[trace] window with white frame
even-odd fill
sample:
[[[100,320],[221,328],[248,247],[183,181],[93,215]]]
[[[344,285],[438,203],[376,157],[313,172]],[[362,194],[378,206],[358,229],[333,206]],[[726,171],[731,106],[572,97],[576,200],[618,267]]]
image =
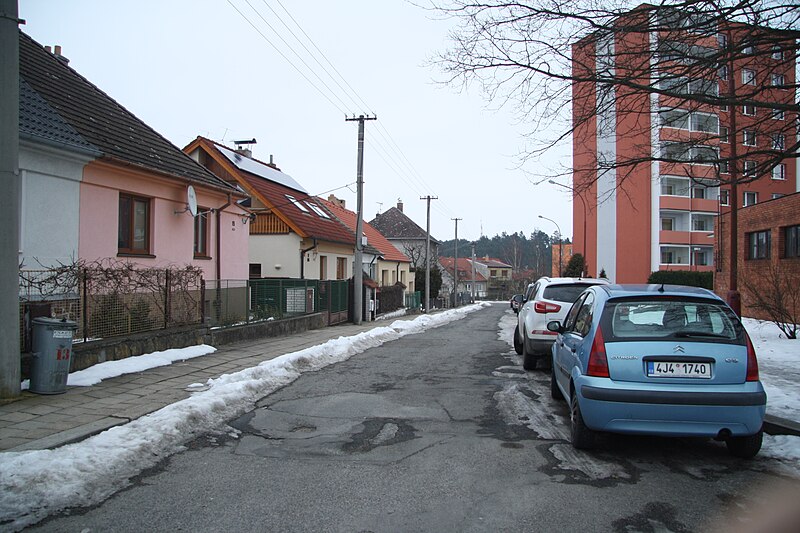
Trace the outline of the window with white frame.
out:
[[[746,191],[743,195],[743,206],[745,207],[757,204],[758,196],[757,192],[751,191]]]
[[[718,69],[718,75],[720,79],[724,81],[728,80],[728,68],[727,66],[723,66]]]
[[[743,130],[743,145],[748,146],[756,146],[756,132],[753,130]]]
[[[719,200],[721,205],[724,206],[728,206],[729,204],[729,190],[725,189],[721,189],[723,190],[720,190],[720,196]]]
[[[743,54],[749,55],[753,55],[755,52],[755,47],[752,45],[745,45],[742,50]]]
[[[780,46],[780,45],[775,44],[777,45],[773,45],[771,51],[771,55],[772,59],[781,60],[783,59],[783,52]]]
[[[696,185],[692,187],[692,198],[697,199],[705,199],[706,197],[707,187],[700,185]]]
[[[670,128],[689,129],[690,115],[688,111],[677,109],[665,109],[660,111],[659,110],[659,115],[662,127]]]
[[[719,85],[716,79],[715,80],[699,79],[690,80],[689,85],[689,90],[690,94],[699,94],[711,96],[718,96],[719,92]]]
[[[786,166],[783,162],[773,167],[771,172],[771,176],[773,180],[786,180]]]
[[[719,169],[721,174],[729,174],[730,172],[730,168],[729,161],[725,160],[719,162]]]
[[[671,217],[661,217],[661,230],[666,231],[675,231],[675,218]]]
[[[743,164],[743,172],[744,176],[755,176],[756,172],[756,161],[750,160],[745,160]]]
[[[771,134],[771,145],[773,150],[784,150],[785,144],[785,138],[783,134]]]
[[[719,118],[716,114],[698,113],[691,113],[691,130],[696,131],[712,133],[718,133],[720,128],[719,123]]]
[[[774,73],[772,74],[771,75],[771,85],[774,86],[784,86],[785,84],[785,79],[783,74],[780,74]]]
[[[777,120],[784,120],[785,118],[785,114],[784,110],[778,109],[772,109],[771,116],[772,114],[772,119]]]
[[[785,195],[781,193],[772,193],[771,195],[771,199],[776,199],[784,197]]]
[[[754,70],[744,68],[746,69],[742,69],[742,83],[748,85],[755,85],[756,74]]]
[[[756,113],[756,109],[754,105],[750,104],[746,104],[744,105],[743,106],[743,114],[747,116],[755,116]]]
[[[719,129],[719,134],[720,142],[723,143],[728,143],[730,142],[729,137],[729,128],[727,127],[721,126]]]
[[[717,35],[718,44],[719,48],[725,48],[727,45],[727,35],[721,33]]]
[[[728,105],[726,104],[724,104],[719,106],[719,110],[722,112],[728,112]]]

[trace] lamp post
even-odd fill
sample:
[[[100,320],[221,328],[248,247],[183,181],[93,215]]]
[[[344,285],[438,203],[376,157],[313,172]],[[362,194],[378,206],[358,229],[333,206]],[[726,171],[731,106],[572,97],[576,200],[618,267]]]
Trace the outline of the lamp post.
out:
[[[538,215],[538,218],[544,219],[549,221],[555,224],[557,229],[559,240],[559,277],[562,277],[562,261],[563,241],[562,234],[559,225],[553,220],[549,218],[545,217],[541,215]]]
[[[583,208],[583,236],[582,251],[584,259],[583,275],[586,276],[588,264],[587,247],[587,209],[585,201],[582,194],[578,193],[573,187],[556,182],[552,179],[548,181],[551,184],[557,185],[572,191],[573,197],[577,196],[581,201]]]

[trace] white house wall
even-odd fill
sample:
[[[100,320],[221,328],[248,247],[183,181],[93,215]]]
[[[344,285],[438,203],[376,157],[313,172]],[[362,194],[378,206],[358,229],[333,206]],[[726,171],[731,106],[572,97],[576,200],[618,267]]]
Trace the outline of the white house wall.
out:
[[[300,278],[300,237],[292,233],[285,235],[249,235],[249,262],[261,264],[261,277],[277,277]]]

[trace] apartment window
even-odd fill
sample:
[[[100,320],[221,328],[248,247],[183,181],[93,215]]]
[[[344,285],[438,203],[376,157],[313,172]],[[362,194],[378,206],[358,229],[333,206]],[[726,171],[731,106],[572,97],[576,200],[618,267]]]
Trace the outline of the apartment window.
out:
[[[205,258],[209,257],[208,246],[209,239],[208,224],[208,219],[210,215],[210,211],[208,209],[200,208],[196,217],[194,217],[194,258]]]
[[[675,219],[670,217],[662,217],[661,220],[661,230],[666,231],[675,231]]]
[[[692,188],[692,198],[697,199],[705,199],[706,197],[706,191],[707,191],[706,187],[702,186],[697,186]]]
[[[690,115],[688,111],[677,109],[666,109],[659,112],[662,127],[685,129],[689,129]]]
[[[729,174],[730,172],[730,168],[729,161],[725,160],[726,161],[720,161],[719,164],[720,173],[723,174]]]
[[[720,190],[720,196],[719,201],[722,206],[726,206],[730,205],[729,201],[729,197],[730,191],[726,189],[722,189],[724,190]]]
[[[787,258],[800,257],[800,225],[796,225],[783,228],[784,234],[784,250],[783,257]]]
[[[771,235],[769,230],[746,233],[747,247],[747,259],[768,259],[770,256]]]
[[[772,168],[771,175],[773,180],[786,180],[786,164],[781,163]]]
[[[719,110],[722,112],[728,112],[728,105],[726,104],[719,106]]]
[[[692,225],[692,230],[695,231],[708,231],[709,229],[707,222],[705,219],[697,219],[697,218],[693,220]]]
[[[757,204],[757,192],[748,191],[744,192],[743,199],[743,206],[745,207]]]
[[[755,54],[755,47],[752,45],[746,45],[748,46],[744,46],[742,50],[743,54],[747,55],[751,55]]]
[[[756,112],[755,106],[751,104],[744,104],[742,110],[743,110],[743,114],[747,116],[755,116]]]
[[[772,192],[771,197],[772,200],[784,197],[785,195],[781,193],[773,193]]]
[[[336,271],[336,279],[346,279],[347,271],[347,258],[337,258]]]
[[[783,134],[771,134],[771,144],[773,150],[784,150],[785,144],[785,138]]]
[[[718,34],[717,37],[719,48],[724,49],[727,45],[727,36],[724,34]]]
[[[687,94],[689,91],[689,82],[687,78],[679,77],[667,77],[659,79],[659,88],[665,91],[675,94]]]
[[[711,96],[718,96],[719,92],[719,85],[717,80],[696,79],[689,82],[689,92],[692,94],[701,94]]]
[[[721,144],[722,143],[728,143],[730,142],[729,137],[729,128],[727,127],[720,127],[719,134]]]
[[[693,146],[691,149],[691,162],[699,164],[712,164],[718,160],[718,153],[715,148],[707,146]]]
[[[718,75],[720,79],[724,81],[728,80],[728,68],[727,66],[723,66],[718,69]]]
[[[702,251],[695,251],[693,255],[693,260],[695,265],[702,266],[708,266],[708,254]]]
[[[661,255],[661,263],[664,264],[672,264],[675,262],[674,259],[674,253],[671,251],[666,250],[662,250]]]
[[[746,146],[756,146],[756,132],[753,130],[743,130],[743,144]]]
[[[328,280],[327,260],[327,256],[323,255],[319,255],[319,280]]]
[[[773,46],[771,50],[771,55],[772,59],[781,60],[783,59],[783,52],[780,46],[778,45],[773,45]]]
[[[118,252],[126,254],[149,254],[150,234],[150,199],[120,193],[119,202]]]
[[[746,69],[742,69],[742,83],[748,85],[755,85],[755,71],[751,69]]]
[[[771,85],[774,86],[784,86],[785,84],[785,79],[783,74],[778,74],[774,73],[772,74],[771,75]]]
[[[691,130],[696,131],[712,133],[718,133],[720,128],[719,123],[719,117],[713,114],[697,113],[691,113]]]
[[[755,176],[756,172],[756,161],[746,160],[743,165],[743,172],[744,176]]]

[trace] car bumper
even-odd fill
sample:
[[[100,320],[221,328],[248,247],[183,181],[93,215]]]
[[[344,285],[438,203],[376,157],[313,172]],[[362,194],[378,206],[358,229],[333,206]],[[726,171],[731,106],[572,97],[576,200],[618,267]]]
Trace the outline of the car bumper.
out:
[[[766,395],[760,382],[750,382],[738,385],[709,386],[712,390],[700,392],[690,387],[645,387],[630,383],[615,382],[602,378],[582,377],[576,383],[579,404],[585,423],[594,430],[623,433],[677,436],[696,436],[715,437],[725,428],[734,436],[752,435],[761,429],[766,409]]]
[[[552,347],[556,338],[556,334],[550,335],[536,335],[527,339],[527,351],[532,354],[542,357],[550,357]]]

